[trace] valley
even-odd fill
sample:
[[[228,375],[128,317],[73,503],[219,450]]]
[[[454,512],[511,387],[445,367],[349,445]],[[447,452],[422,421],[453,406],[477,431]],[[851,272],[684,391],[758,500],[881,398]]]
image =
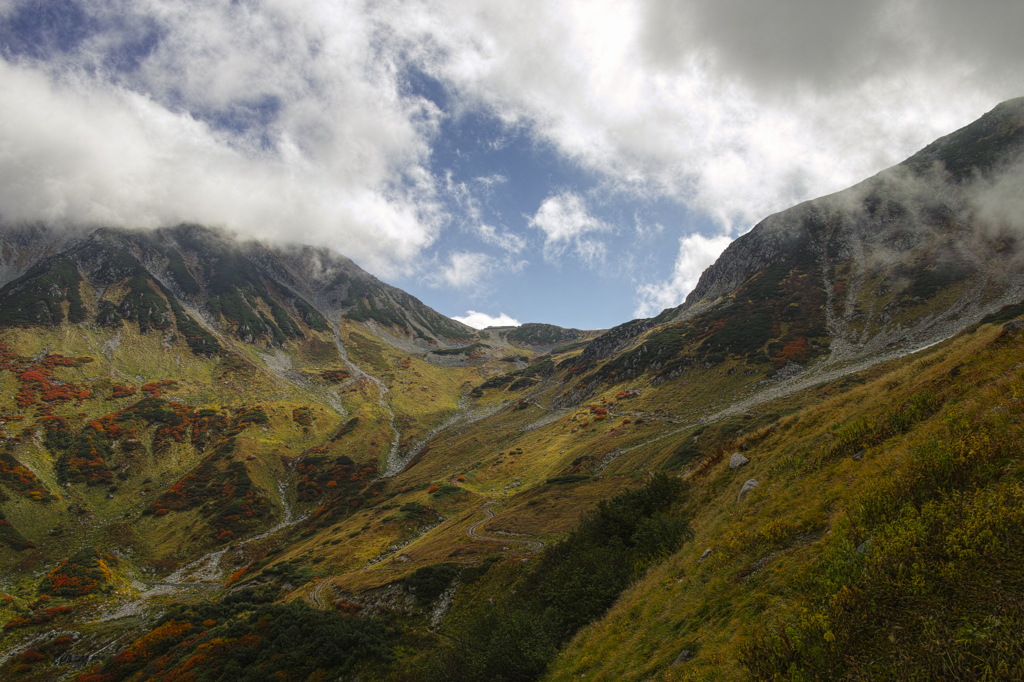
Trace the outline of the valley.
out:
[[[1021,421],[1024,417],[1024,262],[1013,229],[983,222],[971,197],[997,173],[1020,173],[1024,138],[1024,100],[1014,100],[854,188],[771,215],[729,247],[680,306],[603,331],[537,324],[476,330],[446,317],[329,250],[246,241],[222,230],[187,224],[150,231],[104,228],[67,235],[43,226],[3,226],[0,334],[0,678],[14,680],[493,680],[968,679],[1017,679],[1024,674]]]

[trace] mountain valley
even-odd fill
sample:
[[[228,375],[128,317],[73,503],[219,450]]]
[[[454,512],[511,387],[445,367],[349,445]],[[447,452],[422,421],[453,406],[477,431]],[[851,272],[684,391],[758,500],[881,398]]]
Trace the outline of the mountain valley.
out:
[[[980,119],[854,187],[771,215],[728,247],[680,306],[605,330],[578,330],[537,323],[477,330],[447,317],[328,249],[246,240],[225,230],[188,224],[151,230],[0,226],[0,678],[14,680],[440,680],[1019,679],[1024,673],[1024,463],[1020,458],[1024,412],[1024,269],[1016,191],[1024,174],[1024,98],[1003,103]]]

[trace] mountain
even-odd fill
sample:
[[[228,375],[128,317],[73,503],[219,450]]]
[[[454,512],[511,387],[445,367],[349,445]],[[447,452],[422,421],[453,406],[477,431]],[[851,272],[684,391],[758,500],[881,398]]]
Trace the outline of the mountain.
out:
[[[1019,677],[1024,595],[1021,443],[1024,274],[1017,241],[1024,99],[1012,100],[898,165],[848,189],[771,215],[728,247],[681,306],[606,330],[575,330],[540,323],[473,331],[325,249],[244,241],[224,231],[189,224],[155,230],[7,227],[0,231],[0,620],[0,675],[11,680],[332,679],[392,680],[567,679],[854,679]]]
[[[70,322],[85,322],[91,312],[100,324],[111,324],[123,318],[138,323],[140,330],[173,330],[194,341],[190,346],[194,352],[213,352],[214,342],[205,326],[249,342],[280,344],[286,339],[303,338],[307,330],[328,331],[327,315],[399,328],[406,334],[431,343],[475,339],[475,331],[432,310],[413,297],[374,278],[345,257],[318,247],[272,247],[255,241],[239,242],[228,233],[189,224],[148,232],[101,228],[66,245],[59,253],[49,254],[56,244],[49,231],[8,230],[3,236],[5,261],[13,265],[37,257],[29,271],[3,288],[1,323],[11,325],[53,324],[62,321],[64,313],[56,308],[67,305]],[[80,284],[88,288],[96,302],[95,312],[81,300]]]
[[[1012,190],[992,191],[999,178],[1021,176],[1024,159],[1024,98],[1005,102],[974,123],[932,144],[906,161],[844,191],[807,202],[768,217],[730,245],[704,273],[683,304],[649,321],[636,320],[615,328],[584,351],[572,371],[582,374],[607,357],[618,356],[581,382],[584,396],[601,381],[655,372],[660,380],[678,379],[691,368],[704,368],[728,362],[734,369],[761,375],[759,364],[790,375],[803,374],[804,385],[854,363],[863,367],[946,338],[992,311],[1024,298],[1021,252],[1016,248],[1019,229],[991,217],[994,203],[1012,205]]]

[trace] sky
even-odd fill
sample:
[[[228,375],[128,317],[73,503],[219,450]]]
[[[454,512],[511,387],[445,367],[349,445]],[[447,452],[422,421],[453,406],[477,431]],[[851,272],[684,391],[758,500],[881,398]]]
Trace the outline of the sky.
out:
[[[148,227],[194,222],[228,228],[248,237],[331,247],[441,312],[476,326],[541,322],[586,329],[605,328],[678,305],[725,246],[773,212],[861,181],[985,113],[1001,101],[1022,95],[1024,3],[1009,1],[829,0],[445,1],[239,0],[0,0],[0,221]]]

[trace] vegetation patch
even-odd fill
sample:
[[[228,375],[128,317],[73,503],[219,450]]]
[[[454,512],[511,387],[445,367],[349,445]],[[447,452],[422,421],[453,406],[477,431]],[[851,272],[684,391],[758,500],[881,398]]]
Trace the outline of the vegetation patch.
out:
[[[535,323],[525,323],[506,333],[507,340],[523,345],[547,345],[574,341],[584,333],[579,330],[562,328],[554,325]]]
[[[544,358],[524,369],[506,374],[493,377],[473,389],[469,395],[477,398],[482,397],[487,389],[503,388],[507,386],[509,391],[518,391],[533,385],[541,379],[552,375],[556,369],[554,363],[550,356],[544,356]]]
[[[428,604],[436,600],[451,584],[461,571],[461,566],[456,563],[441,563],[422,567],[418,569],[404,579],[404,584],[416,597],[418,601]]]
[[[359,424],[359,417],[353,417],[346,422],[333,437],[331,441],[335,441],[339,440],[353,432]]]
[[[16,551],[20,551],[36,547],[34,543],[24,537],[9,521],[5,519],[1,510],[0,513],[0,541]]]
[[[22,276],[10,282],[0,289],[0,325],[16,326],[57,325],[66,320],[62,304],[68,303],[67,322],[76,323],[86,321],[87,312],[82,302],[80,287],[83,280],[75,263],[68,256],[60,255],[37,262]]]
[[[292,411],[292,415],[293,421],[301,426],[308,427],[312,426],[314,419],[314,415],[308,406],[294,408]]]
[[[72,610],[69,606],[59,606],[39,608],[34,610],[23,616],[18,616],[5,623],[3,627],[6,630],[43,624],[52,621],[56,618],[70,614]]]
[[[90,594],[107,585],[113,576],[112,568],[120,562],[117,558],[93,548],[87,548],[64,560],[44,577],[39,589],[40,594],[56,597],[74,598]]]
[[[497,604],[473,615],[452,633],[449,642],[431,661],[427,680],[479,680],[483,679],[538,680],[563,643],[567,642],[580,628],[603,615],[629,584],[642,575],[646,568],[677,550],[690,535],[688,520],[671,510],[684,496],[682,481],[658,473],[641,489],[625,492],[601,502],[566,539],[547,548],[519,577]]]
[[[94,396],[88,384],[78,384],[57,379],[55,375],[58,367],[78,367],[95,361],[92,357],[85,356],[73,358],[57,354],[49,354],[38,361],[20,356],[10,351],[5,343],[0,342],[0,371],[9,371],[15,375],[19,383],[19,389],[14,398],[19,410],[35,406],[42,415],[51,414],[53,406],[73,401],[79,405]]]
[[[1024,621],[1024,489],[1017,473],[1007,480],[1002,473],[1016,450],[1009,420],[998,412],[955,409],[947,413],[933,437],[915,448],[910,457],[880,488],[849,508],[856,511],[837,527],[790,619],[770,623],[758,630],[741,657],[755,679],[774,679],[781,675],[809,678],[849,676],[882,680],[919,679],[1014,679],[1023,671],[1024,639],[1020,626]],[[1014,403],[1011,409],[1019,415],[1022,409]]]
[[[18,461],[9,450],[0,453],[0,483],[9,491],[31,500],[45,502],[55,499],[33,472]],[[8,443],[7,448],[11,447]]]
[[[488,344],[477,342],[464,347],[447,349],[433,350],[429,354],[444,356],[465,355],[472,358],[480,357],[479,351],[484,348],[491,348]]]
[[[379,467],[375,461],[357,464],[349,457],[342,455],[332,459],[326,456],[327,447],[318,447],[310,450],[296,466],[296,474],[301,476],[297,487],[299,498],[308,502],[320,501],[319,505],[306,522],[307,534],[319,528],[332,525],[341,521],[362,505],[367,497],[375,498],[379,492],[369,490],[368,486],[379,477]]]
[[[78,677],[79,682],[120,682],[135,679],[145,671],[145,678],[154,682],[168,682],[181,679],[184,672],[193,680],[323,680],[349,677],[365,663],[385,664],[393,659],[389,630],[383,622],[313,609],[300,600],[285,604],[252,603],[243,599],[259,599],[258,593],[248,590],[220,604],[203,603],[172,608],[152,631],[137,639],[122,651],[105,662],[94,666]]]

